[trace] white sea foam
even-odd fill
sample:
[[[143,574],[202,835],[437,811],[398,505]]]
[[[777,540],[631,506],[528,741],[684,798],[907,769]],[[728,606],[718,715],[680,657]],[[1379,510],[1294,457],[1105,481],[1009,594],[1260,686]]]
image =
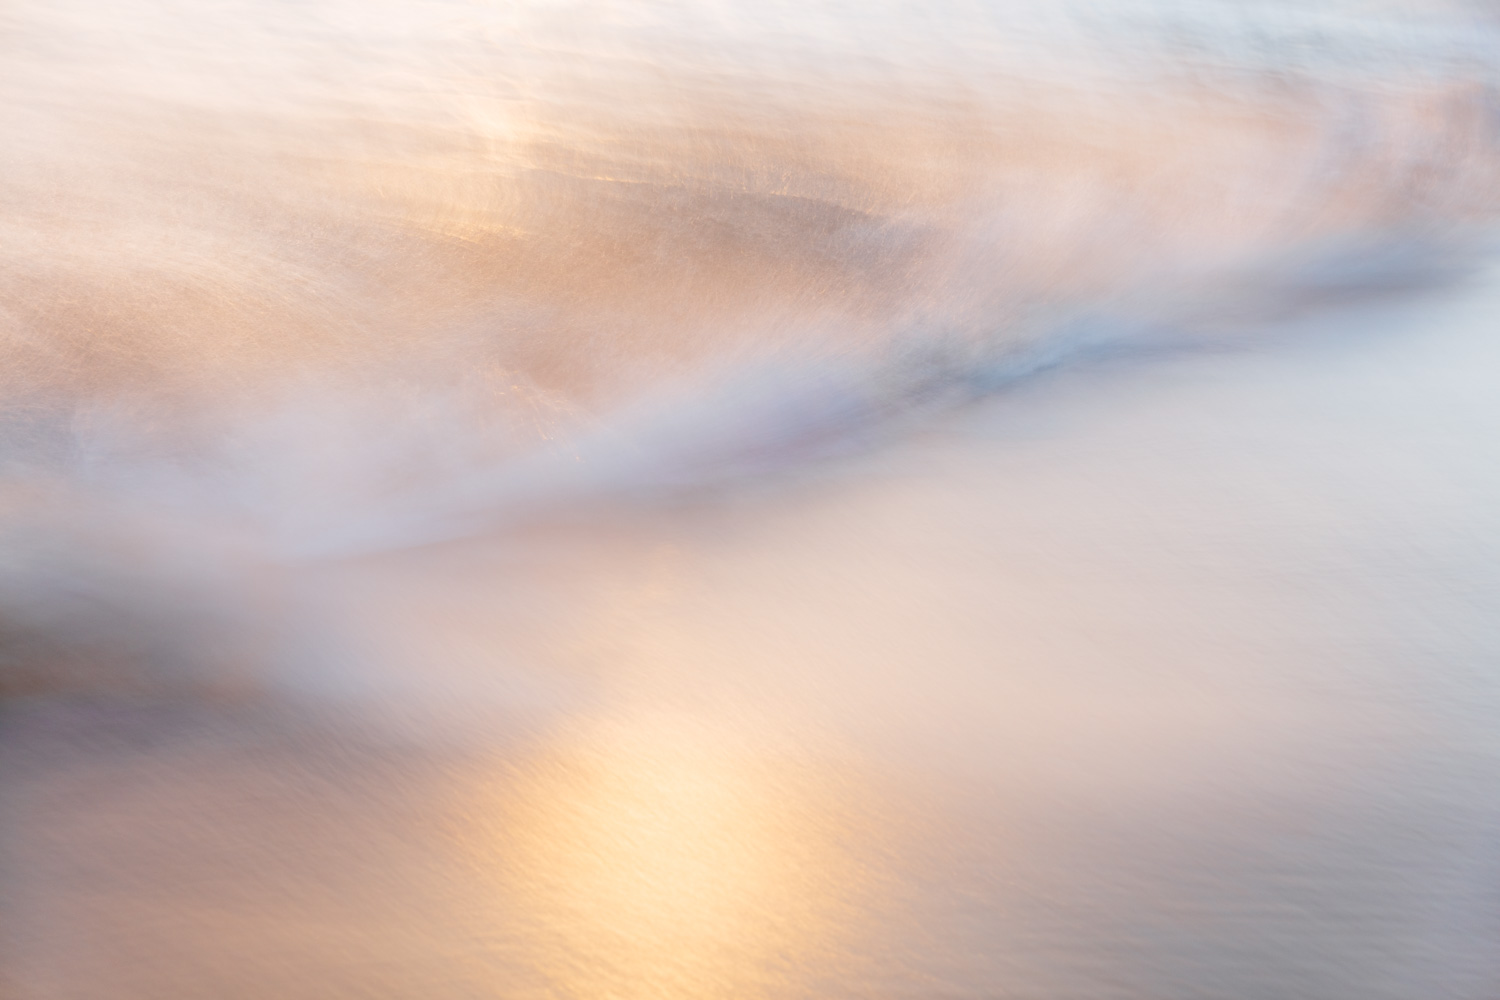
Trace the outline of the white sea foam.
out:
[[[1486,4],[1165,0],[891,3],[50,2],[0,11],[0,675],[1,847],[0,944],[18,996],[824,996],[1483,997],[1493,994],[1493,851],[1495,598],[1494,224],[1500,193],[1500,21]]]

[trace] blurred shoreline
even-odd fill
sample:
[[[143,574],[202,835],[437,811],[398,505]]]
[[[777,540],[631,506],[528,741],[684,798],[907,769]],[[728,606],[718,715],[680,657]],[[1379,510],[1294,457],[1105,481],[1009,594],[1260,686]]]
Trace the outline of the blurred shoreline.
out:
[[[1500,24],[1478,4],[1180,0],[903,4],[258,3],[55,0],[0,11],[0,690],[0,993],[23,1000],[225,997],[617,998],[946,997],[1489,1000],[1500,985],[1500,740],[1500,522],[1496,211],[1500,203]]]

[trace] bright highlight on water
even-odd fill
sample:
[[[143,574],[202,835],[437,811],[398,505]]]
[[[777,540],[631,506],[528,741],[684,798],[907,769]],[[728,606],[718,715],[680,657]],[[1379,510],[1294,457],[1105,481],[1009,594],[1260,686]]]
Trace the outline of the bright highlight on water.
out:
[[[1500,988],[1500,293],[1493,255],[1500,196],[1500,8],[1481,0],[674,3],[51,0],[0,9],[0,996],[12,998],[1035,998],[1492,1000]]]

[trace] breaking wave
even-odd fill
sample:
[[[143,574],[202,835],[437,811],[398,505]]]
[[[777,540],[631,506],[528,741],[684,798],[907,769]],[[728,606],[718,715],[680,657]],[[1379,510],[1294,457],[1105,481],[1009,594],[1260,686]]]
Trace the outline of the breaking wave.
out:
[[[1101,354],[1250,342],[1296,312],[1443,283],[1483,257],[1500,195],[1500,26],[1479,7],[1318,3],[938,4],[916,14],[897,4],[472,5],[455,3],[169,4],[11,4],[0,17],[0,167],[7,180],[0,229],[0,602],[7,688],[224,680],[278,655],[265,624],[296,616],[286,580],[307,567],[733,492],[874,447],[930,417],[1045,370]]]

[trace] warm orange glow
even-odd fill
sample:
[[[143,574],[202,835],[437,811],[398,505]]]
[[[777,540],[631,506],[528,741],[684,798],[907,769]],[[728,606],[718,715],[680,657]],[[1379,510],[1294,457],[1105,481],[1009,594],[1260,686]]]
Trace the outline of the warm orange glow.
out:
[[[525,763],[519,781],[505,793],[470,805],[480,813],[463,835],[472,863],[498,894],[494,920],[501,938],[519,938],[549,996],[639,998],[753,997],[773,993],[779,978],[844,941],[860,876],[840,851],[839,802],[828,783],[802,768],[766,761],[722,731],[685,717],[645,714],[597,721],[560,735]]]

